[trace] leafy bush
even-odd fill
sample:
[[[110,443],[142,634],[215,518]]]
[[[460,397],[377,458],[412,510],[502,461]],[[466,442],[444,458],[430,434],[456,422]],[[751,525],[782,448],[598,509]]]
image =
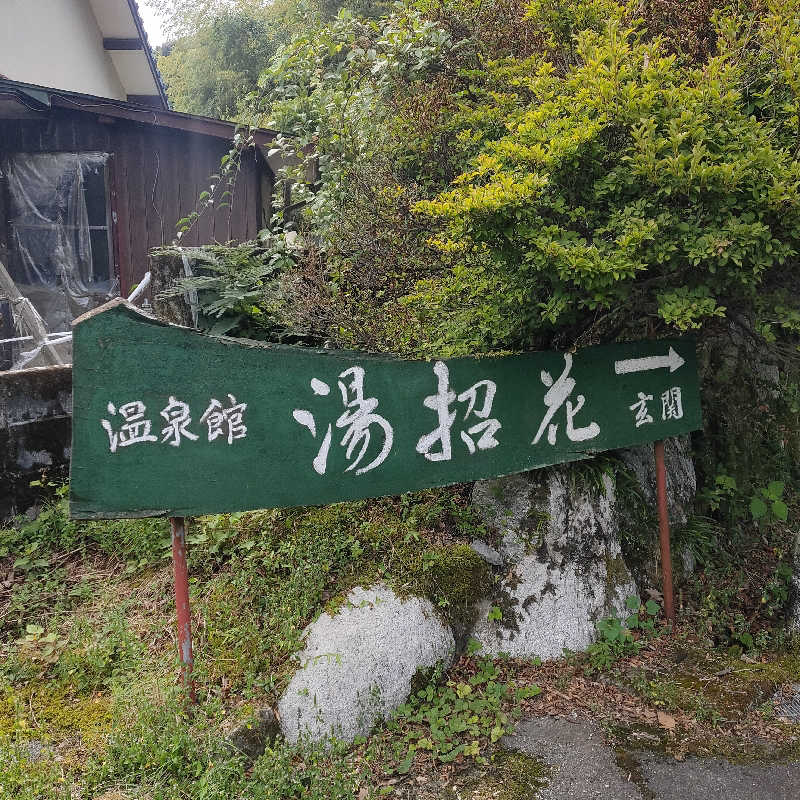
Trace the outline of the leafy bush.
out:
[[[624,621],[614,616],[601,619],[595,624],[600,638],[587,648],[590,670],[602,670],[612,665],[615,661],[636,653],[641,648],[641,636],[652,636],[655,632],[655,620],[661,610],[659,605],[651,599],[643,603],[638,596],[632,596],[626,599],[626,608],[630,613]]]
[[[297,229],[299,276],[307,274],[327,337],[340,344],[431,355],[457,354],[702,328],[723,317],[746,321],[769,338],[796,327],[795,245],[800,227],[795,124],[800,86],[794,54],[800,43],[796,0],[771,0],[764,7],[744,2],[716,12],[708,2],[689,8],[667,0],[641,6],[604,0],[492,4],[490,10],[471,0],[434,4],[420,0],[375,20],[344,11],[328,23],[300,34],[279,51],[261,78],[262,91],[248,100],[253,120],[284,130],[274,148],[303,162],[282,172],[276,200],[275,238]],[[305,178],[313,158],[317,178],[313,193]],[[291,211],[284,206],[292,183]]]
[[[537,686],[519,687],[510,682],[504,682],[496,664],[489,658],[476,659],[474,668],[460,680],[458,675],[440,686],[441,673],[435,673],[428,685],[414,694],[408,701],[397,709],[388,728],[403,734],[403,740],[396,745],[398,773],[408,772],[418,755],[427,753],[429,757],[441,763],[450,763],[463,754],[485,761],[482,754],[488,744],[493,744],[513,729],[512,721],[520,715],[520,701],[538,695],[541,690]],[[408,749],[403,756],[404,745]]]
[[[759,494],[753,496],[749,507],[753,520],[774,519],[786,522],[788,515],[788,505],[782,500],[785,487],[783,482],[777,481],[771,481],[767,487],[761,489]]]
[[[196,292],[198,312],[198,327],[213,335],[227,335],[260,340],[265,339],[282,340],[286,332],[276,317],[282,303],[280,283],[279,279],[283,271],[294,266],[293,253],[285,237],[273,237],[265,231],[260,241],[227,247],[211,246],[192,248],[189,254],[193,261],[196,275],[179,279],[174,286],[160,293],[163,299]],[[175,255],[180,258],[183,254],[170,247],[154,251],[156,257]]]
[[[775,46],[772,30],[786,3],[757,23],[737,17],[717,18],[719,52],[700,68],[680,62],[627,17],[624,6],[606,6],[609,21],[576,34],[576,62],[560,75],[548,61],[508,63],[504,86],[525,88],[525,102],[507,109],[504,135],[487,142],[449,190],[415,208],[447,224],[435,245],[460,260],[448,278],[423,286],[412,300],[430,315],[450,310],[450,301],[482,294],[481,307],[472,304],[472,323],[486,339],[484,346],[533,346],[563,329],[576,333],[602,320],[617,331],[639,329],[650,318],[684,331],[730,311],[775,317],[775,304],[794,284],[795,244],[799,228],[794,139],[784,135],[785,111],[773,110],[774,116],[753,115],[744,81],[754,61],[736,57],[743,46],[763,53]],[[763,91],[788,92],[784,73],[764,66]],[[799,29],[786,33],[792,43],[800,37]]]

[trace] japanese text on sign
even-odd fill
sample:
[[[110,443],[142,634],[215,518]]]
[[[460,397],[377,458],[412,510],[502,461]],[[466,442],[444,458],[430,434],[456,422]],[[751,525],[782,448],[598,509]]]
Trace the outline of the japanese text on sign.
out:
[[[118,302],[76,326],[74,359],[73,516],[204,513],[283,505],[312,504],[381,495],[511,473],[586,457],[591,453],[638,444],[694,430],[701,425],[693,340],[639,342],[591,348],[573,353],[535,353],[501,358],[405,361],[363,355],[245,343],[206,336],[147,318]]]

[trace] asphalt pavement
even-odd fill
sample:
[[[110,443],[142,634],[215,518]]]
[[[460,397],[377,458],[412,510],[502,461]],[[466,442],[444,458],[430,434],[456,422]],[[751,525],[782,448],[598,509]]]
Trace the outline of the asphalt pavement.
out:
[[[734,764],[722,759],[705,759],[690,757],[680,762],[671,757],[643,751],[619,751],[605,744],[599,728],[590,722],[534,717],[521,721],[514,734],[503,740],[507,748],[528,754],[549,765],[551,770],[548,786],[536,794],[536,800],[800,800],[800,763],[777,764]]]

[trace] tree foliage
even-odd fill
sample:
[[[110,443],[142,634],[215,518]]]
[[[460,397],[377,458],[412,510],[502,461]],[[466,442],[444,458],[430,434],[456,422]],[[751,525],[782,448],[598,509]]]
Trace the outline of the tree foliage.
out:
[[[270,242],[290,232],[292,269],[285,269],[281,326],[343,346],[433,355],[539,348],[707,328],[730,318],[768,339],[798,332],[797,245],[800,232],[800,70],[800,0],[738,0],[720,11],[702,3],[690,13],[668,0],[655,0],[643,7],[606,0],[412,0],[372,18],[342,8],[331,20],[320,15],[278,50],[245,103],[250,123],[283,131],[272,149],[291,157],[280,177]]]
[[[500,0],[489,5],[472,0],[417,0],[375,20],[344,11],[281,48],[261,79],[261,94],[250,97],[251,120],[286,131],[275,147],[301,154],[312,144],[321,179],[314,193],[303,194],[301,170],[283,177],[299,181],[294,196],[309,199],[303,217],[275,221],[300,231],[307,248],[293,281],[324,288],[317,299],[330,336],[342,344],[432,354],[527,348],[698,329],[728,316],[743,320],[769,338],[797,327],[797,245],[800,228],[798,195],[800,2],[771,0],[765,4],[739,2],[717,11],[710,2],[686,7],[667,0],[625,5],[609,0]]]
[[[279,48],[301,32],[319,26],[336,15],[342,4],[336,0],[194,0],[148,0],[148,4],[162,17],[169,41],[160,50],[158,63],[172,105],[177,110],[226,119],[238,119],[241,101],[256,89],[259,77]],[[379,14],[386,6],[379,0],[351,0],[349,6],[368,16]]]
[[[286,31],[271,26],[266,17],[244,8],[231,8],[222,10],[200,23],[196,31],[181,38],[164,48],[158,58],[158,66],[166,84],[171,105],[177,110],[225,119],[235,119],[238,113],[240,100],[256,87],[258,75],[278,48],[281,36]]]
[[[717,53],[701,66],[683,63],[657,40],[646,42],[640,26],[625,19],[621,7],[599,30],[584,30],[575,38],[575,64],[562,75],[548,62],[509,66],[502,88],[523,87],[527,98],[504,114],[504,134],[481,142],[480,151],[447,190],[415,207],[444,226],[432,243],[459,262],[450,279],[416,295],[423,309],[468,296],[477,284],[494,315],[472,315],[490,341],[534,344],[539,334],[564,329],[577,332],[602,317],[613,319],[615,331],[653,319],[685,331],[731,309],[739,313],[761,310],[795,287],[793,264],[800,226],[795,135],[784,132],[788,87],[778,69],[762,76],[763,84],[747,98],[741,84],[753,61],[746,48],[772,46],[768,23],[754,35],[732,18],[718,23],[722,29]]]
[[[263,13],[268,4],[263,0],[143,0],[144,4],[156,12],[162,21],[162,28],[166,37],[172,41],[195,34],[207,21],[227,12],[233,10],[255,16]]]

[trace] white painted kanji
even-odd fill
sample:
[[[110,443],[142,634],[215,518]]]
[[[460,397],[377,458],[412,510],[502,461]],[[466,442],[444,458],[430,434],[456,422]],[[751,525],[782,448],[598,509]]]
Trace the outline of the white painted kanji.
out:
[[[219,400],[212,398],[207,409],[200,418],[200,422],[207,425],[209,442],[213,441],[222,436],[226,439],[228,444],[232,445],[234,440],[246,438],[247,428],[243,420],[244,413],[247,408],[247,403],[238,403],[234,395],[228,394],[228,407],[224,406]]]
[[[547,409],[532,444],[538,444],[546,429],[548,443],[554,447],[557,442],[558,423],[551,422],[558,411],[565,405],[566,418],[565,431],[568,439],[573,442],[581,442],[593,439],[600,433],[600,426],[594,421],[582,427],[575,427],[574,418],[581,410],[585,403],[585,397],[582,393],[577,395],[575,404],[569,399],[576,385],[575,379],[570,376],[573,360],[572,354],[564,354],[565,366],[560,376],[554,381],[551,374],[543,369],[540,375],[540,380],[548,389],[544,396],[543,401]]]
[[[146,406],[141,400],[126,402],[117,409],[113,403],[109,402],[106,407],[109,415],[119,414],[124,421],[118,432],[114,430],[111,422],[106,419],[101,419],[101,425],[106,431],[108,435],[110,452],[115,453],[119,447],[126,447],[138,443],[157,442],[159,438],[151,433],[151,421],[145,418]]]
[[[672,419],[678,420],[683,417],[682,395],[680,387],[672,387],[661,395],[662,407],[662,420],[666,421]]]
[[[459,433],[470,454],[495,447],[500,444],[494,435],[502,426],[496,418],[489,418],[497,388],[495,382],[488,380],[481,380],[458,395],[450,386],[449,369],[443,361],[436,361],[433,370],[437,378],[437,392],[423,399],[423,405],[437,413],[438,425],[434,430],[420,438],[415,449],[429,461],[449,461],[452,457],[451,433],[458,414],[457,410],[450,410],[453,402],[466,403],[466,411],[462,420],[466,422],[472,415],[480,420]],[[482,402],[478,406],[478,399],[482,394]],[[473,438],[481,434],[477,441]]]
[[[646,394],[642,392],[638,392],[638,401],[628,407],[630,410],[635,412],[635,426],[638,428],[645,424],[653,423],[653,417],[650,415],[647,403],[653,400],[653,395]]]
[[[386,419],[375,412],[379,404],[377,398],[364,396],[364,368],[355,365],[338,375],[338,385],[345,410],[335,422],[335,426],[345,430],[339,445],[345,448],[345,457],[350,462],[345,471],[355,470],[356,475],[363,474],[377,467],[385,461],[392,449],[395,431]],[[332,440],[333,424],[329,423],[317,453],[312,463],[314,470],[321,475],[326,474],[328,457]],[[316,440],[317,427],[314,415],[308,409],[294,409],[292,415],[295,421],[307,428]],[[383,436],[381,450],[366,466],[359,466],[369,450],[374,430],[379,430]],[[330,386],[316,377],[310,383],[312,391],[318,396],[329,396]]]
[[[168,405],[160,412],[166,423],[161,432],[162,436],[161,442],[176,447],[180,446],[182,438],[194,441],[198,439],[197,435],[188,430],[187,426],[191,423],[190,409],[187,403],[178,400],[170,395]]]

